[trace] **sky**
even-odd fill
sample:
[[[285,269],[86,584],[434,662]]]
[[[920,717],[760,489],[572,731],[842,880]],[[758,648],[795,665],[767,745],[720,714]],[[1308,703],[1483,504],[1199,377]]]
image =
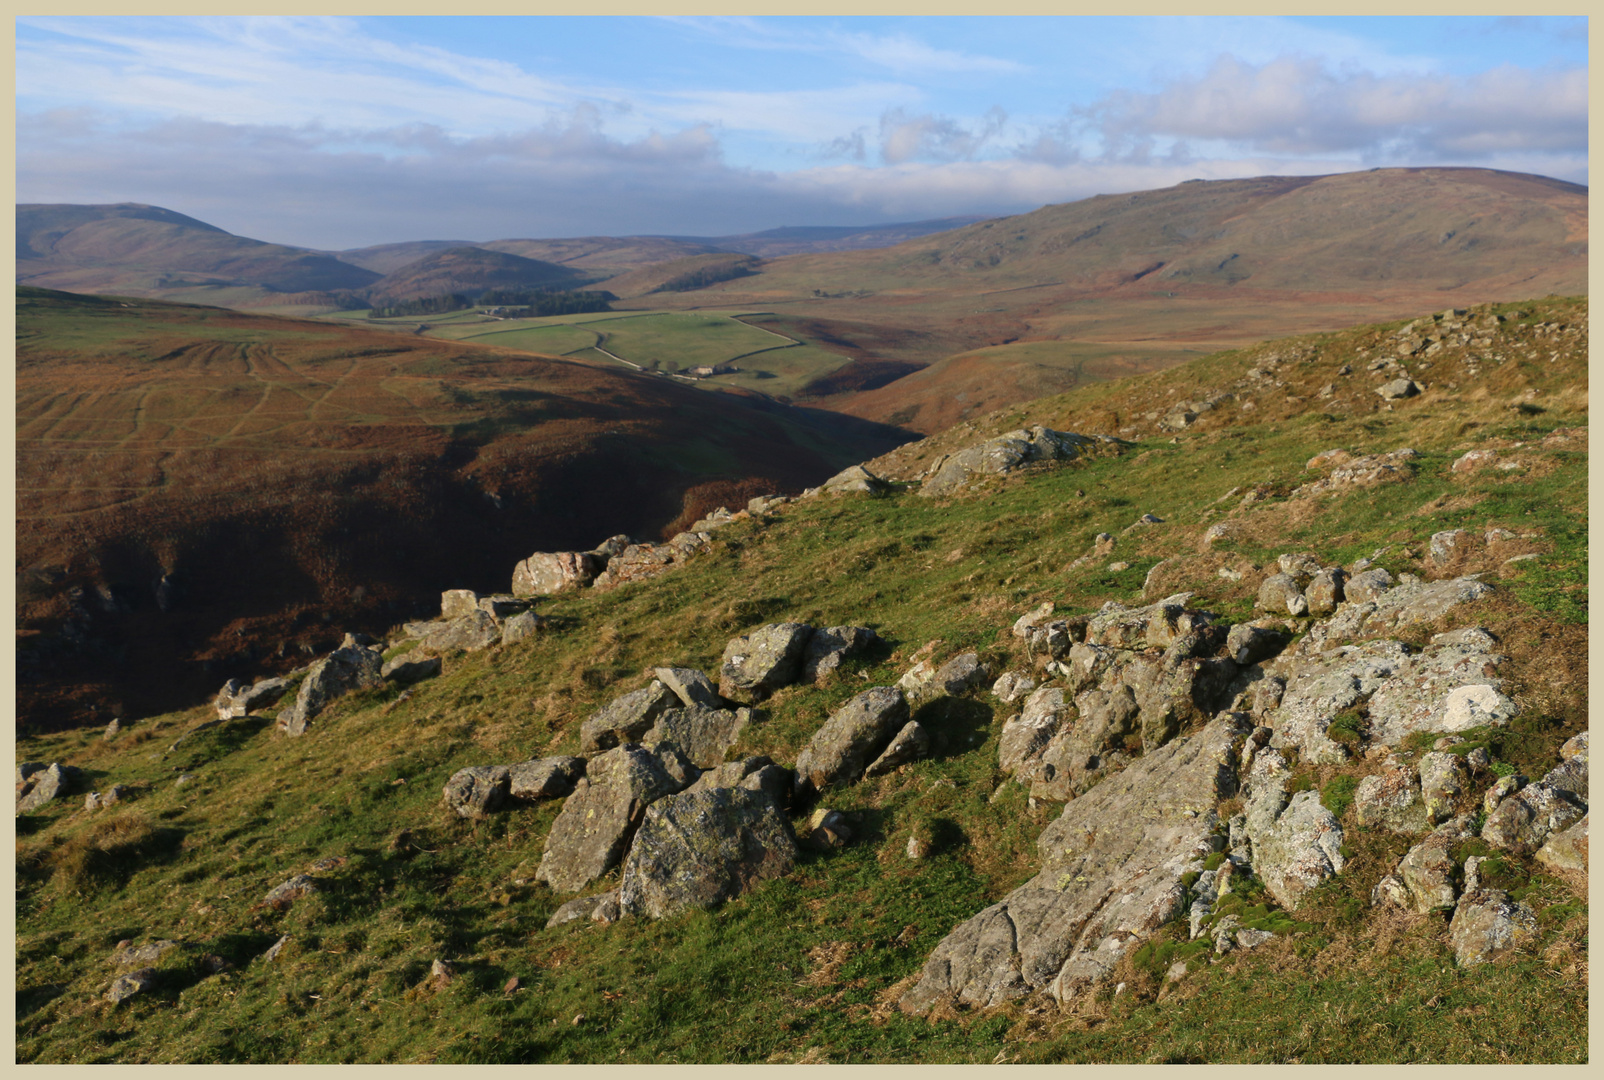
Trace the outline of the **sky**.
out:
[[[1587,20],[1568,17],[422,17],[28,17],[15,20],[18,202],[157,204],[252,238],[329,250],[408,240],[651,234],[721,236],[796,225],[865,225],[966,215],[1002,215],[1094,195],[1162,188],[1188,179],[1324,173],[1389,166],[1460,165],[1516,170],[1587,184]]]

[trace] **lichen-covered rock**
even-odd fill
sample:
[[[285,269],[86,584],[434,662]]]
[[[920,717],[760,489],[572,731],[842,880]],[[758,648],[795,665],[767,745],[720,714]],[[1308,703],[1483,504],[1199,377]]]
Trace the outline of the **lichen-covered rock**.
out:
[[[1553,870],[1565,873],[1587,874],[1588,870],[1588,825],[1589,815],[1585,814],[1570,828],[1551,834],[1536,854],[1537,860]]]
[[[1543,777],[1540,783],[1549,787],[1569,794],[1576,802],[1585,805],[1588,799],[1589,783],[1588,757],[1584,749],[1581,753],[1567,758]]]
[[[1020,778],[1030,780],[1030,793],[1033,798],[1067,801],[1083,793],[1105,774],[1126,764],[1130,759],[1125,750],[1128,740],[1140,730],[1142,716],[1135,692],[1129,684],[1116,682],[1107,690],[1097,689],[1085,691],[1076,698],[1077,721],[1062,725],[1041,753],[1035,766],[1020,770]]]
[[[1043,867],[1030,881],[956,928],[935,948],[916,984],[899,999],[902,1010],[922,1014],[939,1000],[952,998],[978,1006],[996,1005],[1041,990],[1067,1002],[1105,978],[1121,958],[1181,911],[1186,895],[1181,875],[1201,869],[1203,859],[1225,842],[1213,806],[1235,792],[1235,752],[1248,730],[1239,717],[1225,716],[1139,760],[1069,804],[1037,841]]]
[[[1433,824],[1444,821],[1453,815],[1457,800],[1469,789],[1470,773],[1463,758],[1455,754],[1443,752],[1432,752],[1423,756],[1419,764],[1420,790],[1427,814]]]
[[[450,620],[462,617],[477,609],[478,597],[474,591],[462,589],[445,590],[441,597],[441,619]]]
[[[1505,891],[1490,888],[1468,890],[1459,900],[1449,930],[1449,942],[1458,963],[1467,967],[1496,960],[1534,938],[1538,929],[1535,914],[1526,903],[1513,901]]]
[[[666,710],[679,704],[679,700],[661,681],[653,680],[647,687],[618,697],[588,718],[581,726],[581,751],[587,753],[602,751],[629,742],[638,742],[651,728]]]
[[[817,684],[838,670],[843,660],[860,655],[879,639],[874,631],[866,627],[856,626],[833,626],[815,631],[809,639],[803,654],[800,682]]]
[[[1579,734],[1567,740],[1560,749],[1560,755],[1563,760],[1568,761],[1579,757],[1584,763],[1588,760],[1588,749],[1589,731],[1584,731]]]
[[[1382,773],[1364,777],[1355,791],[1353,804],[1356,820],[1359,825],[1381,827],[1395,833],[1410,835],[1427,832],[1431,827],[1427,808],[1413,769],[1396,761],[1393,767]]]
[[[1542,846],[1550,835],[1564,830],[1584,816],[1588,809],[1566,790],[1540,782],[1525,786],[1517,793],[1501,801],[1487,817],[1481,832],[1482,838],[1492,846],[1522,854],[1529,853]]]
[[[663,712],[641,741],[648,747],[670,742],[679,748],[692,763],[701,769],[713,768],[723,762],[726,752],[750,720],[751,709],[730,710],[699,705],[689,705],[683,708],[671,708]]]
[[[1412,448],[1402,448],[1391,452],[1354,458],[1350,455],[1334,456],[1318,466],[1312,458],[1309,468],[1336,466],[1328,475],[1320,480],[1301,486],[1293,491],[1292,498],[1304,497],[1358,487],[1366,487],[1384,483],[1403,482],[1412,478],[1414,471],[1413,462],[1421,456]]]
[[[1065,691],[1058,687],[1043,687],[1031,693],[1025,702],[1022,712],[1006,720],[999,737],[999,766],[1004,772],[1018,774],[1036,761],[1073,710],[1065,702]]]
[[[1301,647],[1310,654],[1347,642],[1356,642],[1396,633],[1410,626],[1437,621],[1456,607],[1492,595],[1493,586],[1465,577],[1432,582],[1416,581],[1399,584],[1371,600],[1356,601],[1353,585],[1361,575],[1356,575],[1355,579],[1344,587],[1350,602],[1343,604],[1333,616],[1312,626]]]
[[[1130,608],[1111,602],[1088,620],[1084,644],[1119,649],[1166,649],[1178,638],[1212,624],[1215,617],[1210,613],[1186,608],[1192,593],[1182,593],[1167,597],[1153,604],[1137,608]]]
[[[19,794],[16,810],[18,814],[34,812],[58,797],[72,793],[81,781],[81,771],[74,766],[51,763],[48,767],[27,773],[24,785]]]
[[[1029,429],[1012,431],[960,451],[939,461],[921,485],[920,495],[939,496],[952,494],[987,476],[1005,474],[1025,464],[1041,461],[1070,460],[1078,456],[1080,447],[1091,444],[1094,440],[1077,434],[1056,431],[1037,425]]]
[[[383,685],[381,652],[375,648],[353,645],[338,649],[313,665],[302,682],[295,702],[278,715],[277,726],[291,736],[303,735],[310,721],[318,715],[336,698],[352,690],[374,688]]]
[[[112,955],[111,962],[118,967],[147,967],[158,963],[165,954],[179,947],[178,943],[169,939],[161,939],[137,946],[127,940],[119,942]]]
[[[715,788],[738,788],[763,794],[781,811],[788,807],[793,786],[793,776],[791,771],[774,764],[767,756],[757,755],[740,760],[725,763],[703,773],[686,791],[697,791]]]
[[[647,580],[677,568],[712,549],[712,539],[710,533],[687,531],[678,534],[661,544],[638,543],[629,545],[607,562],[606,569],[596,575],[591,587],[598,589],[607,589],[618,585]]]
[[[1371,568],[1353,575],[1344,582],[1343,595],[1345,601],[1353,603],[1365,603],[1376,599],[1394,586],[1394,579],[1389,572],[1381,568]]]
[[[866,767],[910,719],[907,700],[898,689],[891,687],[874,687],[854,697],[834,713],[814,735],[796,761],[797,787],[821,790],[828,786],[852,782],[861,778]]]
[[[632,914],[661,918],[689,908],[711,908],[745,892],[760,881],[782,876],[794,866],[798,850],[787,819],[764,793],[738,788],[716,787],[670,795],[648,807],[624,865],[619,897],[621,909]]]
[[[1351,746],[1331,739],[1327,733],[1333,719],[1370,698],[1389,679],[1409,666],[1409,655],[1405,647],[1397,641],[1380,641],[1351,646],[1341,646],[1312,656],[1282,657],[1278,662],[1287,684],[1272,718],[1275,748],[1296,748],[1306,760],[1317,763],[1341,763],[1351,757]]]
[[[1307,892],[1342,870],[1345,860],[1340,850],[1344,833],[1336,818],[1321,804],[1317,791],[1301,791],[1292,796],[1272,827],[1252,837],[1253,865],[1271,895],[1287,910],[1296,910]]]
[[[1442,824],[1411,848],[1400,861],[1394,873],[1383,878],[1372,894],[1372,902],[1378,905],[1385,901],[1420,914],[1454,905],[1456,897],[1455,879],[1458,867],[1453,858],[1453,847],[1470,834],[1471,817],[1464,815]]]
[[[534,801],[570,795],[587,768],[585,759],[571,756],[556,756],[547,758],[535,759],[508,766],[508,797],[524,801]]]
[[[1007,671],[992,684],[991,693],[1005,704],[1010,704],[1028,694],[1036,688],[1035,680],[1022,672]]]
[[[724,650],[718,691],[726,699],[755,705],[781,688],[797,681],[808,641],[814,632],[810,625],[796,623],[766,624],[730,641]]]
[[[850,494],[859,493],[878,496],[888,493],[892,486],[886,481],[872,473],[861,465],[854,465],[836,474],[821,484],[818,490],[825,494]]]
[[[1324,568],[1313,575],[1304,590],[1308,613],[1313,616],[1321,617],[1332,614],[1345,597],[1346,572],[1340,568]]]
[[[1298,615],[1307,613],[1308,605],[1301,588],[1293,577],[1284,573],[1277,573],[1266,578],[1261,584],[1255,604],[1255,608],[1277,615],[1291,614]]]
[[[589,552],[537,552],[516,565],[511,582],[511,591],[515,597],[523,598],[560,593],[588,587],[602,568],[602,561]]]
[[[896,734],[883,752],[865,768],[865,778],[886,774],[902,765],[922,758],[928,754],[930,743],[928,732],[916,721],[909,720]]]
[[[650,804],[681,789],[687,784],[669,775],[657,756],[637,744],[624,744],[588,760],[585,776],[579,780],[552,826],[535,876],[558,892],[577,892],[619,863]]]
[[[501,645],[507,645],[530,638],[538,632],[542,625],[542,618],[533,611],[526,610],[512,615],[502,622]]]
[[[478,651],[498,643],[502,636],[502,626],[490,613],[475,607],[460,616],[443,621],[424,624],[419,645],[432,652],[441,653],[455,650]]]
[[[480,818],[499,808],[508,795],[510,788],[510,769],[506,766],[479,766],[460,769],[449,778],[443,789],[443,802],[459,816],[466,818]]]
[[[1448,566],[1474,547],[1475,537],[1471,532],[1461,529],[1438,531],[1431,536],[1429,544],[1429,552],[1432,562],[1439,566]]]
[[[575,899],[562,904],[546,923],[547,929],[582,919],[608,924],[617,921],[620,915],[619,890],[615,889],[600,894]]]
[[[937,669],[930,683],[923,691],[928,694],[960,695],[984,683],[991,676],[988,667],[980,661],[977,653],[969,652],[951,658]]]

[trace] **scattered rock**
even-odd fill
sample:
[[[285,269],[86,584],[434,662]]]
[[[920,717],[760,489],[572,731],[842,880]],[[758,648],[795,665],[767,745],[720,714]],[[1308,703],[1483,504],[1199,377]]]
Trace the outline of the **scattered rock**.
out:
[[[1189,609],[1185,606],[1191,597],[1192,593],[1179,593],[1144,607],[1130,608],[1111,602],[1088,620],[1084,641],[1088,644],[1120,649],[1167,648],[1178,638],[1209,625],[1215,620],[1211,613]]]
[[[710,908],[741,894],[760,881],[788,874],[798,854],[788,821],[765,794],[740,788],[711,788],[670,795],[648,807],[624,865],[618,902],[627,913],[661,918],[688,908]]]
[[[383,663],[380,672],[381,678],[386,680],[404,684],[412,684],[428,678],[436,677],[442,672],[442,659],[438,656],[424,656],[419,649],[398,655]]]
[[[270,678],[248,686],[239,680],[231,680],[219,691],[215,703],[219,720],[244,717],[257,708],[268,706],[278,701],[288,689],[288,680],[284,678]]]
[[[1397,906],[1422,914],[1453,905],[1456,897],[1455,879],[1458,868],[1452,856],[1454,845],[1470,835],[1471,817],[1465,814],[1439,826],[1407,852],[1393,874],[1383,878],[1372,894],[1372,902],[1377,905],[1387,900]]]
[[[113,784],[104,795],[93,791],[86,796],[85,805],[86,810],[95,810],[114,805],[124,800],[132,793],[131,789],[121,784]]]
[[[152,989],[157,985],[157,972],[152,968],[144,968],[118,977],[111,985],[106,995],[106,1000],[116,1005],[136,995]]]
[[[1417,834],[1427,832],[1431,826],[1427,807],[1421,796],[1421,791],[1413,770],[1401,763],[1393,762],[1394,767],[1385,772],[1364,777],[1355,791],[1353,804],[1356,820],[1361,826],[1378,826],[1398,834]]]
[[[675,569],[712,549],[712,539],[709,533],[688,531],[677,534],[664,544],[631,544],[613,557],[607,564],[606,569],[597,575],[593,583],[593,588],[604,589],[627,583],[646,580]]]
[[[844,847],[852,840],[853,832],[845,816],[836,810],[825,807],[818,807],[810,816],[804,842],[809,848],[819,851],[828,851]]]
[[[862,493],[874,496],[884,495],[892,490],[891,484],[870,472],[861,465],[854,465],[833,476],[827,480],[817,489],[824,494],[845,494]]]
[[[800,674],[803,657],[814,628],[803,623],[766,624],[730,641],[724,651],[718,691],[726,699],[754,705],[779,689],[795,682]]]
[[[659,758],[637,744],[620,745],[587,761],[586,775],[579,780],[550,830],[536,877],[559,892],[575,892],[601,877],[621,860],[650,803],[681,790],[686,784],[668,774]]]
[[[1481,832],[1482,838],[1492,846],[1522,854],[1529,853],[1542,846],[1550,835],[1563,831],[1583,817],[1588,810],[1570,792],[1545,782],[1524,786],[1518,793],[1502,800],[1488,815]]]
[[[1344,600],[1356,603],[1362,603],[1374,600],[1393,586],[1394,582],[1392,575],[1382,568],[1374,568],[1355,574],[1344,583]]]
[[[986,665],[980,661],[976,653],[968,652],[951,658],[936,671],[930,683],[924,688],[924,692],[956,696],[965,693],[989,679],[990,673]]]
[[[827,786],[853,782],[861,778],[866,767],[909,721],[909,705],[902,692],[892,687],[875,687],[857,695],[836,711],[814,735],[797,759],[796,772],[798,789],[821,790]]]
[[[1312,576],[1304,591],[1308,615],[1323,617],[1332,614],[1345,597],[1346,572],[1340,568],[1324,568]]]
[[[571,900],[559,907],[546,924],[547,929],[582,919],[588,919],[606,924],[617,921],[619,914],[619,891],[615,889],[605,893]]]
[[[1031,677],[1022,673],[1010,671],[1004,673],[993,685],[991,689],[992,694],[1005,704],[1010,704],[1035,689],[1036,683]]]
[[[1357,487],[1368,487],[1383,483],[1403,482],[1412,478],[1414,471],[1413,462],[1421,456],[1411,448],[1402,448],[1389,453],[1353,458],[1346,456],[1330,459],[1338,464],[1325,478],[1300,486],[1291,493],[1294,498],[1305,497]]]
[[[263,903],[277,910],[285,910],[299,899],[320,891],[317,880],[305,874],[298,874],[272,889],[264,898]]]
[[[159,963],[162,957],[168,952],[179,947],[177,942],[167,939],[161,939],[138,946],[134,946],[131,941],[125,940],[118,943],[111,958],[111,962],[118,967],[148,967]]]
[[[1435,532],[1430,539],[1429,550],[1431,560],[1438,566],[1445,566],[1451,564],[1474,546],[1475,538],[1469,531],[1460,529]]]
[[[928,754],[930,746],[930,737],[924,728],[916,721],[910,721],[898,731],[881,755],[867,766],[864,773],[865,778],[886,774],[900,766],[922,758]]]
[[[304,734],[310,722],[336,698],[352,690],[376,688],[384,683],[381,673],[383,664],[381,651],[365,646],[353,645],[339,648],[314,664],[302,682],[295,703],[279,713],[277,727],[293,737]]]
[[[1493,586],[1468,578],[1460,578],[1431,582],[1417,580],[1402,582],[1373,599],[1358,601],[1353,589],[1362,575],[1357,575],[1344,588],[1350,602],[1344,604],[1335,615],[1312,626],[1302,646],[1305,651],[1317,652],[1342,643],[1380,637],[1418,624],[1434,622],[1459,605],[1489,596],[1494,590]]]
[[[1588,815],[1584,814],[1580,820],[1566,830],[1551,834],[1536,854],[1536,859],[1552,870],[1585,875],[1588,871]]]
[[[466,818],[481,818],[499,808],[509,794],[510,786],[510,769],[506,766],[480,766],[460,769],[450,777],[443,789],[443,800],[458,816]]]
[[[526,610],[509,616],[502,624],[501,644],[508,645],[534,636],[542,626],[542,618],[532,611]]]
[[[56,798],[72,793],[81,781],[81,771],[75,766],[52,763],[47,767],[36,770],[28,770],[16,806],[16,812],[20,814],[34,812]],[[24,768],[19,767],[19,774],[24,774]]]
[[[1280,653],[1289,641],[1288,635],[1280,630],[1255,626],[1251,624],[1237,624],[1230,628],[1226,641],[1226,653],[1240,666],[1246,667],[1272,658]]]
[[[1376,392],[1385,400],[1397,400],[1415,396],[1421,392],[1421,387],[1412,380],[1405,378],[1400,378],[1387,383],[1378,388]]]
[[[581,727],[581,750],[586,753],[594,753],[626,743],[639,741],[666,710],[678,703],[679,698],[660,681],[654,679],[647,687],[616,698],[585,721]]]
[[[287,944],[291,940],[290,935],[285,935],[280,938],[262,955],[262,959],[267,962],[273,962],[280,955]]]
[[[960,451],[938,462],[921,486],[920,494],[928,497],[950,495],[987,476],[1004,475],[1023,465],[1040,461],[1071,460],[1078,456],[1081,448],[1093,443],[1094,439],[1072,433],[1055,431],[1038,425],[1031,428],[1012,431]]]
[[[1456,802],[1469,787],[1470,773],[1464,760],[1456,754],[1434,751],[1423,756],[1419,764],[1420,790],[1429,820],[1434,824],[1445,820],[1453,815]]]

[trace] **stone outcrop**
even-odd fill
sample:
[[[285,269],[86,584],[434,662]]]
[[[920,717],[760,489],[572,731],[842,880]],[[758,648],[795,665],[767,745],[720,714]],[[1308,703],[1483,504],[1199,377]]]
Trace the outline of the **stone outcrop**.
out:
[[[687,786],[690,781],[670,774],[658,756],[633,743],[615,747],[587,761],[586,775],[579,780],[549,832],[536,877],[559,892],[577,892],[619,863],[650,804]]]
[[[443,789],[443,800],[458,816],[466,818],[480,818],[499,808],[505,800],[510,790],[510,769],[505,766],[480,766],[460,769],[450,777]]]
[[[1400,583],[1372,599],[1356,601],[1350,584],[1344,587],[1350,602],[1343,604],[1332,617],[1314,625],[1300,646],[1307,652],[1318,652],[1343,643],[1382,637],[1415,625],[1434,621],[1458,606],[1491,595],[1494,587],[1467,577],[1431,582],[1417,580]]]
[[[1295,910],[1309,890],[1341,870],[1345,861],[1340,851],[1344,833],[1333,815],[1320,802],[1318,793],[1311,791],[1289,792],[1290,770],[1285,757],[1272,746],[1254,754],[1243,788],[1245,799],[1244,830],[1250,845],[1252,867],[1276,901],[1288,910]]]
[[[625,860],[619,895],[621,909],[634,915],[660,918],[688,908],[711,908],[742,894],[758,882],[789,873],[798,854],[789,822],[766,793],[739,787],[710,787],[669,795],[648,807]]]
[[[1328,451],[1310,460],[1308,469],[1330,468],[1330,472],[1320,479],[1301,486],[1292,492],[1293,498],[1338,492],[1347,489],[1406,481],[1414,478],[1414,463],[1420,456],[1418,452],[1409,448],[1403,448],[1389,453],[1354,457],[1342,450]]]
[[[1449,943],[1460,966],[1472,966],[1492,961],[1533,939],[1537,932],[1537,919],[1527,903],[1513,901],[1507,892],[1497,889],[1468,889],[1459,900],[1449,929]]]
[[[1440,825],[1407,852],[1391,875],[1384,876],[1372,892],[1372,904],[1388,903],[1422,914],[1454,905],[1456,898],[1456,878],[1459,868],[1453,857],[1454,846],[1471,835],[1471,815],[1463,815]]]
[[[821,790],[829,786],[853,782],[861,778],[865,770],[909,720],[909,705],[903,694],[894,687],[874,687],[854,697],[835,712],[814,735],[796,761],[796,782],[799,788]]]
[[[724,650],[719,682],[719,693],[726,699],[754,705],[765,699],[778,689],[796,682],[801,672],[806,647],[814,632],[811,626],[796,623],[766,624],[731,640]]]
[[[290,681],[285,678],[270,678],[248,685],[239,680],[231,680],[219,691],[215,703],[219,719],[242,718],[258,708],[264,708],[277,702],[287,691]]]
[[[1056,431],[1037,425],[1031,428],[1009,432],[939,459],[930,468],[920,488],[920,494],[926,496],[945,496],[961,491],[983,477],[1004,475],[1023,465],[1037,462],[1073,460],[1084,448],[1097,440],[1076,434]]]
[[[653,670],[657,680],[674,693],[685,706],[699,706],[714,709],[722,708],[725,703],[706,674],[699,670],[684,668],[661,667]]]
[[[1427,832],[1431,826],[1430,817],[1414,769],[1404,762],[1393,760],[1385,771],[1362,778],[1355,792],[1353,804],[1357,823],[1362,826],[1383,828],[1395,833],[1413,835]]]
[[[608,562],[605,569],[597,574],[592,584],[595,588],[604,589],[652,578],[677,568],[711,549],[712,539],[707,532],[687,532],[677,534],[662,544],[640,543],[630,544]]]
[[[522,598],[556,594],[588,587],[604,567],[605,562],[589,552],[538,552],[517,563],[511,582],[511,591],[514,596]]]
[[[1551,870],[1559,872],[1586,875],[1588,871],[1589,861],[1588,851],[1589,815],[1585,814],[1576,823],[1567,829],[1551,834],[1536,854],[1536,859]]]
[[[897,733],[879,756],[866,767],[864,774],[866,778],[882,775],[928,755],[931,742],[928,732],[916,721],[909,721]]]
[[[383,662],[380,672],[381,678],[398,683],[409,684],[439,676],[443,667],[443,660],[438,656],[425,655],[423,650],[415,649],[391,658]]]
[[[688,705],[682,708],[669,708],[660,715],[641,741],[647,746],[656,746],[661,743],[672,743],[699,769],[709,769],[721,764],[729,747],[734,743],[751,718],[751,709],[730,710],[697,705]]]
[[[956,928],[935,948],[916,984],[899,1000],[902,1010],[920,1014],[944,998],[980,1006],[996,1005],[1040,990],[1065,1003],[1105,978],[1122,957],[1159,927],[1182,912],[1187,893],[1181,876],[1201,869],[1204,857],[1226,844],[1214,807],[1236,791],[1235,752],[1248,730],[1241,718],[1228,713],[1194,734],[1176,740],[1146,756],[1066,806],[1061,816],[1044,830],[1038,842],[1043,867],[1030,881]]]
[[[19,792],[16,808],[18,814],[35,812],[53,800],[73,792],[81,782],[81,771],[74,766],[52,763],[47,767],[24,771],[24,767],[19,767],[19,776],[23,777],[23,786]]]

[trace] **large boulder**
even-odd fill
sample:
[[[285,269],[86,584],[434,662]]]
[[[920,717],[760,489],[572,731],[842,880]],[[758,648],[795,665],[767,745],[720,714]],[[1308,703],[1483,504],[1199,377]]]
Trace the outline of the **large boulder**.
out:
[[[1449,930],[1449,941],[1458,964],[1468,967],[1499,959],[1535,937],[1538,929],[1535,913],[1526,903],[1513,901],[1503,890],[1487,888],[1468,890],[1459,900]]]
[[[1459,732],[1480,726],[1505,726],[1519,711],[1514,701],[1501,693],[1501,680],[1491,674],[1505,659],[1490,652],[1491,638],[1483,633],[1478,637],[1462,632],[1456,635],[1440,635],[1420,653],[1409,657],[1374,693],[1369,702],[1370,738],[1377,743],[1396,747],[1415,732]]]
[[[725,704],[718,694],[716,688],[706,674],[699,670],[686,668],[661,667],[653,670],[657,680],[674,693],[685,706],[698,706],[714,709],[721,709]]]
[[[872,473],[861,465],[854,465],[829,478],[816,490],[825,494],[844,494],[861,493],[877,496],[885,494],[892,490],[890,483]]]
[[[1084,640],[1085,644],[1122,649],[1167,649],[1176,639],[1211,625],[1216,617],[1210,613],[1191,609],[1186,606],[1192,594],[1182,593],[1167,597],[1151,605],[1133,608],[1110,602],[1088,621]]]
[[[303,735],[310,721],[322,712],[334,699],[352,690],[376,688],[383,685],[381,652],[376,648],[351,644],[336,650],[313,665],[301,684],[295,702],[278,715],[277,726],[291,736]]]
[[[1345,761],[1353,754],[1353,745],[1332,739],[1328,734],[1332,721],[1345,711],[1356,709],[1393,676],[1407,669],[1411,660],[1405,646],[1394,640],[1337,647],[1312,656],[1282,657],[1277,663],[1277,673],[1286,678],[1285,689],[1270,721],[1274,731],[1272,745],[1278,749],[1296,749],[1308,762],[1337,764]]]
[[[588,587],[603,567],[603,561],[589,552],[536,552],[516,565],[511,582],[513,596],[522,598],[553,594]]]
[[[793,786],[793,775],[791,771],[776,765],[766,756],[759,755],[728,762],[705,771],[686,791],[716,788],[738,788],[761,793],[771,800],[778,809],[783,810],[790,805]]]
[[[581,726],[581,751],[588,753],[606,750],[624,743],[640,741],[666,710],[679,704],[679,700],[661,681],[653,680],[647,687],[621,696],[593,714]]]
[[[1421,914],[1455,904],[1458,866],[1453,857],[1454,846],[1469,836],[1472,820],[1468,814],[1441,824],[1405,854],[1393,874],[1385,876],[1373,891],[1372,901],[1377,904],[1386,901]]]
[[[1551,835],[1565,830],[1587,813],[1587,806],[1571,792],[1545,782],[1525,786],[1518,792],[1502,801],[1488,815],[1481,832],[1482,838],[1491,846],[1527,855],[1541,847]]]
[[[814,735],[796,761],[797,787],[821,790],[828,786],[853,782],[861,778],[867,765],[875,759],[910,718],[907,700],[895,687],[874,687],[857,695],[836,711]]]
[[[751,718],[751,709],[728,710],[698,705],[689,705],[683,708],[671,708],[664,711],[641,741],[649,746],[672,742],[699,770],[712,768],[723,762],[727,750],[736,740]]]
[[[929,734],[920,723],[911,720],[896,733],[883,752],[865,768],[865,778],[882,775],[927,755],[931,744]]]
[[[647,580],[682,566],[687,562],[711,550],[713,540],[707,532],[686,531],[677,534],[668,541],[660,544],[641,543],[631,544],[615,555],[607,562],[606,569],[597,574],[592,584],[594,588],[603,589],[623,584]]]
[[[1030,881],[956,928],[934,949],[917,983],[899,999],[902,1010],[920,1014],[945,998],[980,1006],[992,1006],[1042,990],[1065,1003],[1106,978],[1123,957],[1183,910],[1188,891],[1182,875],[1201,871],[1204,859],[1226,843],[1214,806],[1235,793],[1235,755],[1249,728],[1239,717],[1228,713],[1190,736],[1183,737],[1142,758],[1067,805],[1060,817],[1044,830],[1038,842],[1043,867]]]
[[[449,621],[469,614],[478,608],[478,596],[473,590],[453,589],[442,592],[440,619]]]
[[[800,681],[817,684],[836,671],[845,659],[859,655],[878,639],[873,629],[859,626],[833,626],[815,631],[809,639],[803,654]]]
[[[712,787],[673,794],[649,806],[625,861],[620,890],[620,907],[632,914],[661,918],[689,908],[711,908],[743,893],[758,882],[787,874],[795,864],[798,852],[789,822],[765,793],[738,787]]]
[[[1589,815],[1584,814],[1582,818],[1569,828],[1550,835],[1544,845],[1536,852],[1536,859],[1553,871],[1586,875],[1588,871],[1588,851]]]
[[[577,892],[618,864],[650,804],[687,786],[687,781],[672,777],[657,756],[637,744],[624,744],[588,760],[585,776],[580,779],[551,827],[536,877],[558,892]]]
[[[808,641],[814,632],[812,626],[796,623],[766,624],[729,641],[724,651],[718,690],[724,698],[748,704],[760,702],[781,688],[797,681]]]
[[[409,624],[409,629],[417,628],[420,645],[428,651],[440,653],[456,650],[479,651],[501,641],[502,627],[494,616],[476,606],[460,616],[423,624]]]
[[[1012,431],[964,449],[935,463],[920,487],[920,494],[926,496],[950,495],[987,476],[1004,475],[1023,465],[1035,462],[1072,459],[1078,456],[1081,447],[1093,443],[1094,439],[1068,432],[1060,432],[1037,425],[1031,428]]]

